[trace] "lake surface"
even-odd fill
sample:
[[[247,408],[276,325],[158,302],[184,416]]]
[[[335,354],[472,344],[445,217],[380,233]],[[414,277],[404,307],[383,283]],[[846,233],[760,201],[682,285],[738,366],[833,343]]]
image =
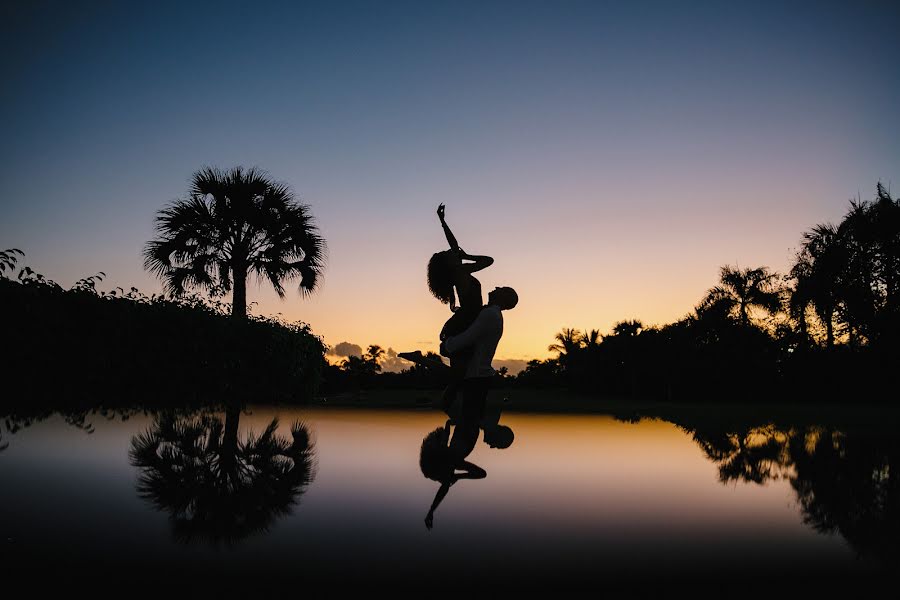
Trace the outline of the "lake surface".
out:
[[[457,481],[435,511],[433,529],[426,528],[424,518],[440,485],[422,475],[418,456],[424,436],[444,423],[445,415],[435,410],[370,410],[350,408],[296,408],[252,406],[228,423],[223,413],[208,413],[205,421],[186,415],[89,416],[87,431],[53,416],[2,438],[7,447],[0,454],[0,527],[4,569],[96,577],[103,573],[141,579],[150,577],[283,582],[288,585],[385,583],[397,587],[431,585],[431,589],[591,585],[600,588],[683,583],[739,589],[772,581],[831,585],[868,583],[897,567],[898,499],[895,462],[900,456],[895,428],[878,420],[841,429],[832,425],[718,424],[652,418],[620,420],[611,415],[557,415],[505,412],[501,420],[516,433],[511,447],[496,450],[479,441],[469,460],[487,471],[486,479]],[[260,439],[274,417],[280,422],[271,439],[282,449],[273,458],[207,443],[237,424],[237,440]],[[239,479],[224,481],[221,471],[237,468]],[[300,421],[297,438],[290,427]]]

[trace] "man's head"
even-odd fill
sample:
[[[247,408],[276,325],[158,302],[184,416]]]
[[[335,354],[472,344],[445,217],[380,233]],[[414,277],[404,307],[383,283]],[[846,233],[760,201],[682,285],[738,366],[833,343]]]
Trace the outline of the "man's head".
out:
[[[503,449],[507,448],[513,443],[514,437],[514,432],[510,427],[503,425],[498,425],[494,427],[489,427],[484,429],[484,442],[488,444],[491,448]]]
[[[497,287],[488,294],[488,304],[492,304],[496,305],[502,310],[508,310],[514,308],[518,302],[518,296],[514,289],[510,287]]]

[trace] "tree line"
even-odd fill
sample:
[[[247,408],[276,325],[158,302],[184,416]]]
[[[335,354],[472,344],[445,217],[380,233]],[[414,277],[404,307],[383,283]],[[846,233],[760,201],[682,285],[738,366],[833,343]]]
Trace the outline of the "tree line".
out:
[[[819,224],[804,233],[789,273],[781,275],[765,267],[745,268],[728,265],[721,267],[719,281],[682,320],[662,326],[646,326],[637,319],[619,321],[606,336],[595,330],[561,329],[548,349],[557,355],[550,359],[532,361],[516,378],[517,385],[542,387],[560,385],[618,395],[679,399],[726,398],[746,400],[780,398],[813,399],[831,397],[878,399],[897,373],[900,326],[900,204],[880,182],[873,201],[851,200],[849,209],[839,224]]]

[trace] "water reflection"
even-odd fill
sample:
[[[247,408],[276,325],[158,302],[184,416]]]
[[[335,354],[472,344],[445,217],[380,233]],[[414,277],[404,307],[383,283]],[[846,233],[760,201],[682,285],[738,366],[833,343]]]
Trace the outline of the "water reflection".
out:
[[[433,529],[434,513],[454,484],[463,479],[485,479],[488,473],[481,467],[467,460],[477,443],[480,432],[484,431],[483,442],[492,448],[504,449],[509,447],[514,440],[514,432],[510,427],[499,423],[503,405],[494,397],[474,400],[470,397],[461,397],[454,401],[448,410],[451,416],[442,427],[438,427],[426,435],[421,444],[419,462],[422,474],[427,478],[441,483],[424,520],[427,530]]]
[[[854,425],[840,427],[812,424],[718,425],[706,422],[679,424],[690,434],[709,460],[717,465],[721,483],[740,481],[762,484],[772,480],[786,479],[796,494],[804,523],[821,533],[840,534],[860,556],[893,562],[900,558],[900,470],[900,442],[893,427],[889,423]]]
[[[243,440],[238,437],[239,407],[229,406],[224,421],[214,413],[182,418],[167,412],[155,418],[151,426],[131,439],[130,463],[140,469],[137,487],[139,495],[158,509],[169,513],[173,536],[180,542],[206,541],[214,544],[236,542],[256,533],[266,532],[276,519],[289,514],[315,476],[314,448],[308,427],[298,421],[291,426],[290,439],[277,434],[278,419],[274,418],[259,435],[250,431]]]
[[[116,565],[132,574],[147,566],[196,572],[215,567],[226,573],[292,573],[295,564],[314,565],[303,575],[323,579],[354,576],[361,581],[432,575],[435,562],[485,581],[500,581],[528,572],[528,581],[581,581],[596,577],[703,581],[714,574],[722,581],[734,581],[751,573],[801,582],[854,581],[896,569],[899,543],[897,473],[897,415],[888,411],[800,409],[761,410],[702,407],[669,406],[638,418],[632,409],[621,422],[599,414],[525,414],[502,404],[479,423],[474,446],[450,476],[423,477],[419,451],[425,434],[438,428],[445,447],[466,429],[437,411],[253,407],[253,415],[217,407],[196,413],[122,415],[120,419],[54,417],[43,422],[0,421],[8,448],[0,454],[0,530],[4,533],[7,567]],[[444,496],[431,514],[432,531],[425,530],[422,519],[445,483]],[[493,435],[510,424],[508,451]],[[213,545],[238,541],[224,553]]]

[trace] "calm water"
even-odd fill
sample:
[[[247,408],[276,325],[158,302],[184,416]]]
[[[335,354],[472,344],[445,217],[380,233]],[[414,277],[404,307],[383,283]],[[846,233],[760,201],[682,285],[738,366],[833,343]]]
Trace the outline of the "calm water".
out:
[[[125,420],[91,416],[92,434],[52,417],[2,439],[10,445],[0,453],[0,519],[5,569],[67,570],[89,576],[105,573],[264,578],[271,580],[467,584],[473,581],[505,587],[545,583],[607,586],[627,582],[713,582],[723,585],[790,579],[797,582],[868,581],[896,565],[898,489],[891,471],[899,447],[893,431],[867,427],[850,430],[818,425],[787,426],[676,424],[655,418],[626,423],[606,415],[545,415],[506,413],[501,420],[516,432],[510,448],[494,450],[480,441],[468,459],[487,470],[487,479],[458,481],[437,509],[430,532],[423,521],[440,484],[423,477],[418,461],[422,438],[445,420],[434,410],[297,409],[253,407],[239,416],[237,440],[261,436],[275,416],[280,420],[275,436],[289,458],[246,454],[234,459],[243,479],[228,484],[219,477],[226,449],[202,447],[210,426],[228,428],[222,413],[200,421],[137,415]],[[295,443],[290,425],[303,422]]]

